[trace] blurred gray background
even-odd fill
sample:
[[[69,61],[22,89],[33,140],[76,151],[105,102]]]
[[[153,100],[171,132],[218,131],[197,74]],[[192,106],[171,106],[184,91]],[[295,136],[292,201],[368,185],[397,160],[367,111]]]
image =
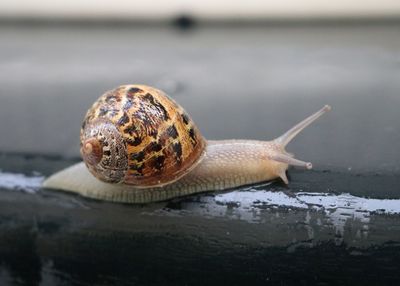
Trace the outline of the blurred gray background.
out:
[[[300,135],[288,148],[300,158],[312,161],[316,167],[336,167],[348,170],[360,170],[398,172],[400,156],[397,145],[400,140],[400,22],[398,18],[400,6],[398,1],[383,1],[379,6],[372,1],[339,1],[334,6],[305,0],[294,6],[285,1],[250,1],[246,4],[229,6],[225,1],[207,1],[199,9],[198,4],[186,5],[179,1],[149,6],[140,1],[132,2],[120,1],[120,5],[94,5],[87,1],[80,7],[75,0],[61,7],[46,0],[33,5],[31,1],[20,1],[26,4],[7,1],[0,5],[0,66],[0,151],[5,153],[44,154],[79,157],[78,142],[80,123],[87,109],[95,99],[105,91],[121,84],[138,83],[152,85],[164,90],[185,107],[206,137],[212,139],[240,138],[259,139],[272,139],[325,104],[331,104],[334,110]]]

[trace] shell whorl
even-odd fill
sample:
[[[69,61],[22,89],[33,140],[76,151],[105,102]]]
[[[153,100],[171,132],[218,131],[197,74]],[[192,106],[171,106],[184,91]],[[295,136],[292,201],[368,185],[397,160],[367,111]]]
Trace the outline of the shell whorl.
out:
[[[103,156],[103,145],[97,138],[93,137],[87,139],[82,143],[82,147],[81,149],[82,155],[89,164],[93,165],[98,164],[101,160]]]
[[[82,130],[81,139],[81,155],[89,170],[94,176],[105,182],[116,183],[122,182],[125,176],[128,163],[127,152],[125,144],[123,142],[123,138],[111,121],[99,118],[90,123]]]
[[[81,131],[81,154],[88,168],[94,176],[102,180],[108,182],[132,184],[140,188],[160,186],[174,182],[195,167],[201,160],[205,151],[206,142],[196,126],[183,108],[161,91],[154,88],[142,85],[125,85],[105,93],[93,105],[86,114]]]

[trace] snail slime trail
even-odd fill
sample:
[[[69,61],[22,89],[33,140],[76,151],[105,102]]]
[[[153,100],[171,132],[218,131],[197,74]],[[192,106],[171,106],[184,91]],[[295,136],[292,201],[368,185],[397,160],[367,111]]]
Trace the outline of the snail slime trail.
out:
[[[289,165],[312,169],[312,164],[297,159],[285,150],[286,145],[301,131],[332,108],[327,105],[291,128],[281,136],[271,141],[247,140],[205,140],[194,122],[182,107],[160,90],[144,85],[123,85],[105,93],[90,107],[83,121],[80,136],[80,151],[84,162],[74,165],[51,176],[43,183],[43,187],[76,193],[86,197],[102,200],[127,203],[149,203],[202,192],[223,190],[280,178],[288,185],[286,171]]]

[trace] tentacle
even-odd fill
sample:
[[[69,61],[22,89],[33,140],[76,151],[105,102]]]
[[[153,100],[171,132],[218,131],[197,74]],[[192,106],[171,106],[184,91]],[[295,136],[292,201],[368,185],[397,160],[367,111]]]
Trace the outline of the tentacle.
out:
[[[270,159],[280,162],[285,163],[291,165],[297,166],[304,167],[308,169],[312,169],[312,164],[311,162],[307,162],[296,159],[284,153],[279,153],[277,152],[270,155]]]
[[[274,140],[277,144],[282,146],[283,147],[284,147],[299,133],[305,128],[321,116],[327,112],[331,110],[331,108],[329,105],[325,105],[323,108],[318,111],[297,124],[289,130],[279,137]]]

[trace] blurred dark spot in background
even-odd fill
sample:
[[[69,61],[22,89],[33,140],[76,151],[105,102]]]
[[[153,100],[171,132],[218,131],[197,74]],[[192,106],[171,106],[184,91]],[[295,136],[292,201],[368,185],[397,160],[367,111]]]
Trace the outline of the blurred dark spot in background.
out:
[[[193,28],[196,24],[196,22],[194,18],[190,16],[186,15],[180,15],[174,19],[172,23],[173,25],[174,26],[182,30],[187,30]]]

